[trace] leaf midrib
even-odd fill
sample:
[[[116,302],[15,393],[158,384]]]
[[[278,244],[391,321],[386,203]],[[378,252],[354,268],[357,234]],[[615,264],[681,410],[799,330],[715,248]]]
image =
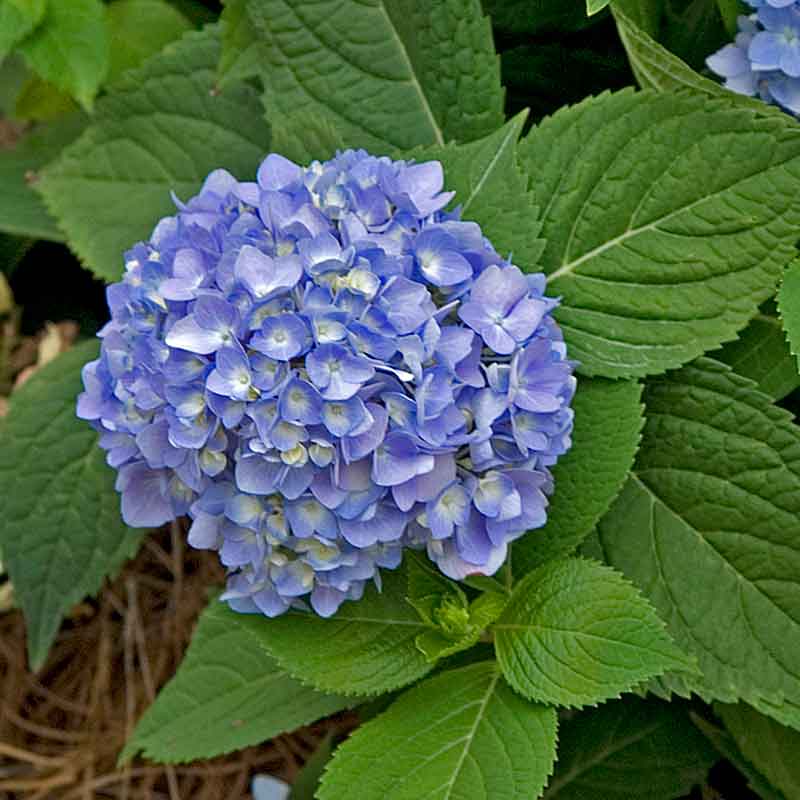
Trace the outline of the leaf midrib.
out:
[[[547,283],[572,274],[582,264],[627,241],[643,233],[651,231],[658,231],[658,226],[705,203],[731,191],[739,185],[758,177],[766,176],[774,171],[785,168],[786,161],[771,165],[757,174],[749,174],[719,189],[665,214],[647,224],[636,227],[628,227],[621,234],[598,245],[572,261],[563,264],[555,270],[547,275]],[[576,222],[582,215],[585,202],[575,216]],[[630,225],[633,221],[632,216],[628,223]],[[792,161],[797,159],[787,159]]]
[[[444,145],[445,141],[441,128],[434,115],[427,97],[418,79],[408,51],[386,8],[385,0],[381,0],[378,5],[392,32],[393,36],[397,43],[410,76],[409,82],[418,94],[424,111],[428,119],[436,140],[436,145]]]
[[[441,800],[448,800],[452,795],[454,787],[465,761],[478,728],[483,718],[490,699],[493,695],[497,684],[500,678],[500,671],[495,672],[478,709],[472,726],[464,741],[462,752],[454,768],[450,780],[446,786],[446,793]]]

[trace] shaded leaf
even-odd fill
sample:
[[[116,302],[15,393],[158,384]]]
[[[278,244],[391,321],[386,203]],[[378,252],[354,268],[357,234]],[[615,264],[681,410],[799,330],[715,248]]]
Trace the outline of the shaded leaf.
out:
[[[346,708],[349,701],[341,696],[322,694],[302,685],[284,673],[249,631],[250,618],[232,611],[223,603],[213,601],[201,616],[188,650],[177,672],[141,719],[120,758],[127,759],[141,752],[146,758],[163,763],[175,763],[210,758],[263,742],[281,733],[288,732]]]
[[[572,553],[608,509],[622,487],[633,464],[643,422],[640,384],[630,381],[613,381],[580,377],[572,405],[575,417],[571,448],[552,469],[555,489],[548,508],[548,521],[542,529],[532,531],[512,544],[512,562],[514,573],[519,577],[550,560]]]
[[[289,800],[314,800],[324,770],[332,755],[333,749],[332,736],[329,732],[320,742],[315,750],[298,773],[292,785]]]
[[[784,723],[800,727],[800,680],[796,667],[800,657],[800,430],[789,413],[775,406],[746,379],[734,374],[724,365],[705,357],[677,372],[649,381],[645,397],[647,422],[633,474],[598,529],[605,559],[637,583],[658,609],[679,645],[697,657],[703,676],[665,676],[659,680],[663,689],[729,702],[743,700]]]
[[[217,70],[218,83],[221,89],[235,82],[258,76],[265,58],[262,45],[247,11],[247,0],[227,0],[220,19],[222,26],[222,48]]]
[[[38,195],[33,189],[30,181],[38,180],[37,172],[46,164],[55,159],[60,152],[80,135],[86,124],[86,117],[80,112],[45,126],[38,127],[18,141],[13,149],[0,151],[0,230],[18,236],[27,236],[63,242],[64,235]]]
[[[788,800],[779,791],[771,786],[764,776],[759,773],[742,754],[733,738],[728,731],[715,725],[695,714],[691,714],[694,724],[707,738],[722,756],[728,760],[745,778],[749,787],[756,793],[761,800]]]
[[[800,752],[800,732],[784,726],[744,704],[730,705],[716,704],[714,709],[723,721],[745,758],[779,790],[788,798],[800,798],[800,762],[797,757]]]
[[[98,590],[105,576],[114,574],[126,559],[133,555],[141,542],[142,535],[125,527],[120,518],[118,496],[114,489],[114,472],[105,464],[103,451],[97,445],[97,433],[75,416],[75,400],[81,388],[80,367],[97,355],[98,342],[92,341],[76,347],[36,372],[12,397],[10,412],[0,429],[0,487],[0,549],[26,619],[29,657],[34,670],[42,665],[62,619],[75,603]]]
[[[738,339],[725,345],[722,349],[713,353],[712,357],[729,365],[735,372],[757,383],[760,390],[775,400],[780,400],[800,386],[800,374],[797,363],[790,350],[782,324],[778,317],[770,313],[762,311],[756,315],[747,327],[740,334]]]
[[[545,800],[585,800],[590,797],[608,800],[669,800],[689,794],[692,786],[704,783],[709,769],[718,758],[713,748],[691,722],[685,709],[678,705],[628,696],[620,700],[606,703],[595,709],[586,710],[562,722],[559,729],[559,747],[556,768],[544,796]]]

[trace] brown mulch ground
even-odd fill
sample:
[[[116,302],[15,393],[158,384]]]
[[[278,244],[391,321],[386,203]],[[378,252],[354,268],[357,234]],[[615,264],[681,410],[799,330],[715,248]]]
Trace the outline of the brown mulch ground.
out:
[[[198,615],[206,604],[209,588],[221,584],[224,576],[214,554],[188,549],[179,523],[146,539],[140,553],[98,597],[77,607],[63,626],[44,669],[33,675],[26,666],[24,622],[19,610],[0,615],[0,800],[96,800],[110,798],[133,800],[246,800],[253,773],[266,772],[290,781],[326,731],[344,732],[353,726],[353,719],[346,715],[220,759],[170,767],[135,760],[121,770],[116,767],[117,756],[134,725],[160,688],[174,673],[183,656]]]

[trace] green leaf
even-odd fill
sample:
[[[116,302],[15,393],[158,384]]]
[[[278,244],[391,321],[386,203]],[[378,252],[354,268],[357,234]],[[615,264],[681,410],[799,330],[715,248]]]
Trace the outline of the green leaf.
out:
[[[633,464],[643,422],[640,384],[630,381],[612,381],[580,377],[572,405],[575,417],[571,448],[552,469],[555,491],[550,501],[547,524],[514,542],[512,550],[512,564],[515,575],[520,577],[546,562],[572,553],[608,509],[622,487]]]
[[[280,119],[291,127],[293,115],[330,117],[350,147],[364,147],[378,154],[428,144],[443,144],[450,139],[469,141],[488,134],[503,123],[503,93],[500,83],[499,61],[493,46],[490,23],[481,10],[479,0],[443,0],[433,3],[422,0],[322,0],[313,4],[300,0],[248,0],[248,10],[263,39],[265,58],[260,75],[265,85],[265,106],[270,119]],[[302,123],[292,128],[303,139]]]
[[[660,680],[663,688],[685,694],[692,690],[704,698],[736,703],[740,698],[784,723],[800,727],[800,679],[796,668],[800,657],[800,430],[789,413],[775,406],[748,380],[734,374],[724,365],[707,358],[649,383],[645,396],[647,422],[634,472],[614,505],[598,526],[605,559],[639,585],[658,609],[679,645],[697,657],[703,677],[666,676]]]
[[[307,688],[284,673],[249,631],[250,618],[232,611],[223,603],[213,601],[201,617],[185,657],[176,673],[141,719],[120,757],[127,760],[140,752],[149,759],[164,763],[174,763],[211,758],[266,741],[281,733],[288,732],[349,707],[349,700],[340,696],[324,694]]]
[[[33,31],[41,21],[44,15],[46,6],[46,0],[0,0],[0,62],[20,42]]]
[[[735,741],[728,731],[715,725],[692,712],[690,715],[695,725],[712,744],[722,756],[732,763],[735,767],[747,780],[747,784],[761,800],[788,800],[778,790],[772,787],[769,783],[747,760],[738,748]]]
[[[115,573],[139,546],[142,535],[125,527],[120,518],[118,494],[114,491],[114,472],[105,464],[104,454],[97,444],[97,433],[75,416],[75,399],[81,388],[80,367],[98,354],[98,342],[92,341],[74,348],[40,370],[13,395],[9,414],[0,430],[0,486],[0,548],[28,627],[28,652],[33,669],[41,667],[63,617],[75,603],[98,590],[105,576]]]
[[[614,0],[612,10],[617,26],[618,33],[627,53],[633,72],[641,88],[667,92],[682,90],[705,97],[724,98],[730,103],[745,107],[757,115],[779,117],[783,113],[780,109],[768,105],[759,99],[736,94],[726,89],[720,84],[702,76],[683,60],[657,41],[655,37],[660,27],[661,3],[657,0],[658,12],[639,0]],[[692,40],[694,23],[679,20],[677,24],[673,24],[670,37],[672,46],[682,46],[690,53],[707,55],[717,47],[707,42],[701,46]],[[709,0],[702,0],[700,11],[707,7]],[[681,36],[689,36],[689,42],[682,41]],[[697,1],[689,6],[699,6]]]
[[[445,800],[459,798],[493,798],[508,800],[529,800],[539,795],[554,762],[557,724],[555,710],[528,703],[507,688],[494,662],[484,662],[435,676],[402,695],[388,710],[361,727],[337,750],[324,775],[318,795],[319,800],[336,800],[354,795],[354,786],[359,800]]]
[[[628,55],[632,70],[641,88],[662,91],[670,91],[685,89],[707,96],[718,97],[731,95],[722,86],[698,74],[687,64],[656,41],[644,26],[644,20],[635,21],[628,10],[623,10],[618,0],[612,4],[612,10],[620,38]]]
[[[220,18],[222,26],[222,48],[217,70],[218,87],[223,88],[233,83],[258,76],[265,57],[262,44],[255,30],[247,9],[247,0],[225,0],[225,5]]]
[[[20,120],[45,122],[57,119],[78,110],[78,106],[70,95],[37,76],[33,75],[26,80],[17,97],[14,110],[14,117]]]
[[[740,751],[751,764],[788,798],[800,798],[800,763],[797,756],[800,751],[800,732],[784,726],[744,704],[730,705],[716,704],[713,709],[721,718],[736,742]]]
[[[775,116],[759,117],[734,104],[699,97],[626,91],[589,99],[542,122],[519,144],[524,165],[530,173],[530,187],[544,211],[542,234],[548,243],[541,260],[551,294],[564,297],[556,313],[573,356],[584,373],[615,377],[655,374],[681,364],[735,336],[770,295],[784,265],[793,257],[800,207],[791,188],[800,178],[800,139],[791,123]]]
[[[791,352],[797,359],[797,369],[800,370],[800,258],[788,266],[784,274],[783,279],[778,295],[778,308]]]
[[[216,95],[212,91],[220,43],[214,28],[201,33],[191,32],[137,69],[124,74],[111,93],[98,102],[94,124],[45,171],[38,185],[46,203],[67,234],[70,245],[96,275],[112,282],[122,273],[122,253],[138,241],[148,237],[158,219],[175,211],[170,190],[185,200],[196,193],[209,171],[222,166],[243,179],[251,179],[269,146],[269,131],[261,116],[255,91],[242,83]]]
[[[586,7],[587,15],[591,16],[599,12],[608,6],[611,0],[586,0]]]
[[[303,111],[292,115],[289,124],[279,118],[271,121],[272,133],[272,150],[300,164],[309,164],[315,160],[326,160],[334,156],[337,150],[344,150],[348,146],[341,133],[328,118]],[[302,128],[303,132],[302,138],[297,135],[297,128]]]
[[[538,209],[532,193],[527,191],[527,178],[519,168],[517,160],[517,143],[528,113],[522,112],[502,127],[480,141],[441,148],[429,148],[413,153],[419,161],[432,159],[442,162],[445,175],[445,186],[456,193],[452,204],[461,206],[463,219],[477,222],[500,254],[507,255],[513,252],[514,262],[526,271],[538,271],[538,261],[545,244],[539,237]]]
[[[13,149],[0,151],[0,230],[10,234],[63,242],[64,236],[32,187],[38,179],[37,172],[80,134],[86,124],[86,117],[80,113],[59,120],[51,124],[38,127],[21,139]]]
[[[621,700],[606,703],[598,708],[585,711],[560,723],[558,757],[555,772],[544,795],[545,800],[585,800],[590,797],[605,800],[669,800],[689,794],[693,785],[703,784],[710,768],[718,758],[714,750],[691,722],[685,710],[678,705],[628,696]]]
[[[328,733],[321,741],[315,750],[298,773],[292,784],[289,800],[314,800],[323,772],[333,753],[332,733]]]
[[[100,0],[51,0],[47,4],[45,15],[41,23],[32,34],[23,41],[19,48],[31,69],[47,81],[72,95],[86,110],[91,110],[95,96],[108,71],[110,50],[108,24],[105,7]]]
[[[738,339],[725,345],[722,349],[713,353],[712,357],[729,365],[735,372],[757,383],[760,390],[775,400],[780,400],[800,386],[800,376],[797,363],[790,350],[782,324],[778,317],[767,311],[760,311],[739,335]]]
[[[692,663],[673,643],[653,608],[637,589],[615,571],[596,562],[573,558],[548,563],[531,573],[518,584],[503,614],[494,626],[497,657],[510,686],[531,700],[559,705],[582,706],[615,697],[651,677],[672,669],[693,669]]]
[[[127,70],[137,67],[145,60],[159,51],[170,42],[178,38],[192,27],[184,15],[165,0],[116,0],[108,6],[108,17],[111,47],[108,81],[113,83]]]
[[[429,627],[406,600],[406,576],[404,568],[384,573],[382,592],[370,585],[360,601],[344,603],[333,618],[325,619],[312,613],[292,611],[273,619],[257,617],[248,624],[248,629],[285,671],[307,684],[324,691],[365,695],[382,693],[407,685],[427,674],[433,666],[417,648],[415,642],[417,635]]]

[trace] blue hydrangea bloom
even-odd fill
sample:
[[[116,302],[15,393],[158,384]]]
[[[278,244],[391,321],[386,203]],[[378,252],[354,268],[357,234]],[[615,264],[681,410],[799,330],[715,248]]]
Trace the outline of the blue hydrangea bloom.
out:
[[[509,542],[544,523],[552,480],[549,469],[570,446],[575,379],[542,274],[526,275],[495,251],[478,226],[444,210],[449,201],[440,164],[397,161],[350,150],[305,169],[273,153],[262,162],[255,182],[239,182],[223,170],[212,172],[197,195],[157,225],[149,241],[135,245],[125,256],[125,279],[107,289],[111,320],[101,331],[101,358],[85,366],[77,414],[96,426],[109,463],[117,469],[123,517],[130,526],[157,526],[185,513],[191,517],[190,545],[216,550],[230,573],[224,598],[235,610],[275,615],[308,602],[319,615],[329,616],[347,599],[359,598],[368,580],[380,584],[380,570],[398,567],[405,547],[421,549],[451,578],[494,573],[505,559]]]
[[[759,97],[765,102],[778,105],[792,114],[800,115],[800,0],[746,0],[757,12],[749,16],[740,16],[738,20],[739,31],[733,43],[725,46],[706,60],[708,67],[716,74],[724,78],[726,87],[740,94]]]

